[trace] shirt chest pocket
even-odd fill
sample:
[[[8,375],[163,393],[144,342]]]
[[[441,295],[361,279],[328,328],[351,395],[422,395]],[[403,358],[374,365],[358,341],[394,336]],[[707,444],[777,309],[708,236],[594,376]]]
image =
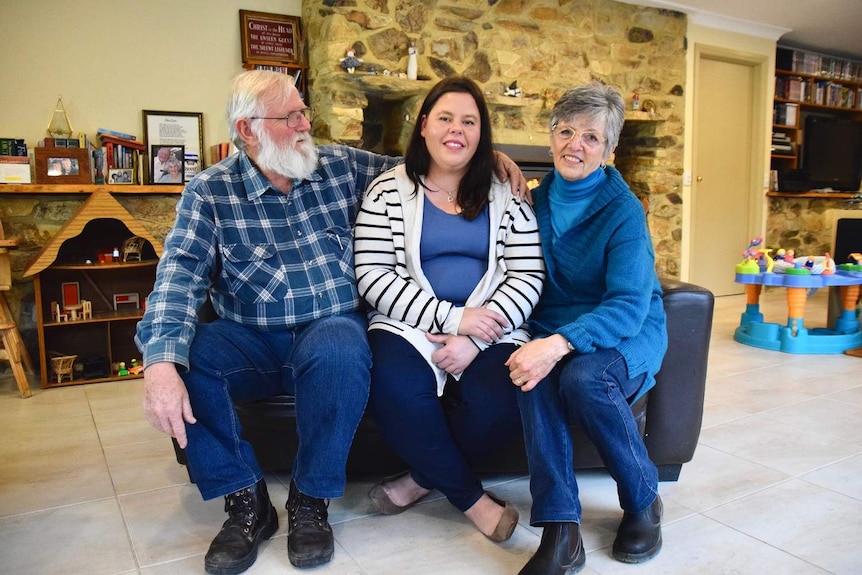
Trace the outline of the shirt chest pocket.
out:
[[[222,246],[223,264],[222,277],[233,294],[240,300],[251,303],[271,303],[285,299],[288,291],[286,276],[280,257],[275,247],[271,245],[230,244]]]

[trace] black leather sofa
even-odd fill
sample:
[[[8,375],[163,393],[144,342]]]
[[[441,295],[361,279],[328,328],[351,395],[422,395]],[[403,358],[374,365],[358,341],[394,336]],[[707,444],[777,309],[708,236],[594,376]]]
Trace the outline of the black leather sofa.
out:
[[[660,481],[674,481],[678,479],[682,465],[692,459],[701,429],[709,347],[714,304],[713,293],[701,287],[671,279],[663,279],[664,305],[667,315],[669,345],[655,387],[632,407],[651,458],[658,468]],[[253,445],[261,467],[270,470],[290,470],[297,446],[294,405],[292,396],[280,396],[258,402],[236,404],[245,437]],[[377,478],[403,470],[406,466],[385,443],[370,417],[366,416],[361,422],[354,439],[347,465],[348,476]],[[519,440],[477,468],[479,474],[528,473],[523,440]],[[595,448],[580,429],[572,429],[575,436],[574,469],[601,468],[603,464]],[[174,444],[178,463],[185,464],[185,454]]]

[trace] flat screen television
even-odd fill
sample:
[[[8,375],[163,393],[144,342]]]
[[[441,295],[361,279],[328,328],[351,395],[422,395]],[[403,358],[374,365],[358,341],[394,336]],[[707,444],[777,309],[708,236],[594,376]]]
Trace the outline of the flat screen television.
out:
[[[843,118],[828,116],[808,115],[805,121],[803,167],[812,188],[831,188],[837,191],[859,191],[862,175],[862,123]]]

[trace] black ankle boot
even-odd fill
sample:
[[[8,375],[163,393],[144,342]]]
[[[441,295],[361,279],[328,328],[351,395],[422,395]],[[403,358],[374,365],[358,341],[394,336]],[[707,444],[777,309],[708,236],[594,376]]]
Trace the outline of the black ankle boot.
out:
[[[612,554],[616,560],[627,563],[638,563],[646,561],[657,555],[662,546],[661,529],[661,521],[663,506],[660,497],[656,496],[654,502],[641,513],[625,513],[617,532],[617,536],[614,542]]]
[[[205,568],[208,573],[216,575],[235,575],[247,570],[255,561],[261,540],[269,539],[276,531],[278,527],[277,513],[270,501],[265,482],[261,479],[255,485],[225,496],[225,510],[229,515],[221,530],[213,540],[205,557]]]
[[[571,575],[581,570],[585,564],[585,555],[578,523],[545,523],[540,544],[536,552],[519,573],[519,575]]]
[[[289,559],[292,565],[299,568],[313,567],[330,561],[334,551],[334,539],[332,529],[328,522],[328,502],[323,499],[310,497],[300,492],[295,483],[291,480],[289,498],[287,504],[289,515],[289,522],[287,546]]]

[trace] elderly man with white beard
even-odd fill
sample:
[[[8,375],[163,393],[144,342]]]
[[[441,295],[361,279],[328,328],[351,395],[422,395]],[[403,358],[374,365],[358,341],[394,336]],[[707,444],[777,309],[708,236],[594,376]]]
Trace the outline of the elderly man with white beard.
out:
[[[260,542],[275,534],[279,523],[251,444],[242,439],[233,401],[250,401],[287,393],[296,396],[296,425],[300,441],[293,465],[288,502],[288,558],[294,566],[305,569],[331,560],[335,544],[327,513],[328,500],[344,495],[347,454],[368,399],[371,361],[364,315],[354,276],[352,228],[364,191],[375,177],[402,160],[338,145],[315,147],[310,136],[313,111],[304,104],[289,75],[254,70],[239,75],[232,83],[227,109],[231,138],[240,152],[199,173],[184,189],[157,268],[156,281],[135,338],[144,359],[145,413],[152,426],[171,435],[186,452],[190,472],[204,500],[223,496],[228,517],[205,555],[205,569],[212,574],[242,573],[255,562]],[[511,159],[498,154],[498,172],[511,182],[513,192],[526,189],[523,178]],[[219,318],[209,323],[197,323],[197,311],[208,295]]]

